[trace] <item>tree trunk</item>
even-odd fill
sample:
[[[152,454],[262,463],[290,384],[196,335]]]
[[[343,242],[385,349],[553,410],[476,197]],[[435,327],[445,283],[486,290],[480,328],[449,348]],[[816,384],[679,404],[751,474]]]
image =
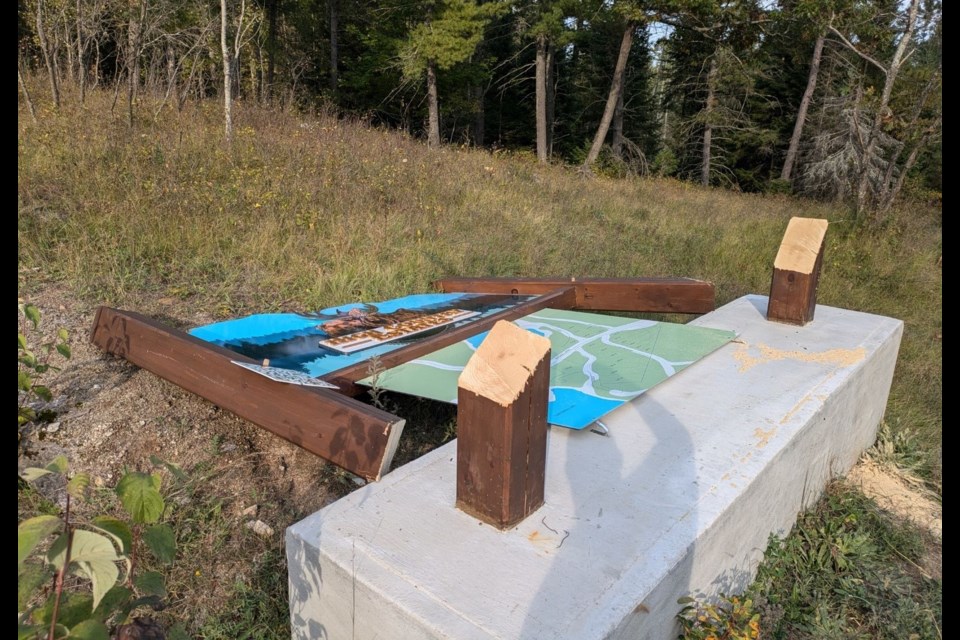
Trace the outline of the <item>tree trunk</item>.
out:
[[[134,108],[139,81],[140,69],[140,55],[143,37],[142,31],[144,26],[146,7],[146,0],[139,0],[139,13],[136,18],[131,17],[128,24],[127,63],[127,116],[128,126],[133,126]]]
[[[70,35],[71,29],[65,15],[62,14],[63,20],[63,25],[64,49],[66,53],[66,64],[68,72],[68,77],[72,85],[76,81],[76,69],[74,57],[75,53],[73,45]],[[59,52],[59,47],[56,48]]]
[[[44,25],[43,13],[44,0],[37,0],[36,11],[36,22],[37,34],[42,53],[47,70],[51,89],[51,95],[55,108],[59,108],[61,103],[59,85],[56,71],[54,66],[53,53],[50,49],[49,41],[47,37]]]
[[[624,138],[623,134],[624,118],[624,104],[623,91],[621,91],[618,98],[611,127],[611,146],[612,154],[618,159],[622,160],[622,155]]]
[[[547,81],[547,107],[546,105],[547,112],[546,116],[547,124],[547,151],[548,157],[552,157],[555,114],[555,50],[552,43],[548,46],[547,57],[547,69],[546,73]]]
[[[598,157],[607,135],[614,113],[619,96],[622,91],[627,62],[631,48],[635,25],[629,21],[624,31],[615,68],[610,91],[602,117],[586,159],[583,164],[582,169],[588,171]]]
[[[469,94],[471,101],[474,105],[473,116],[473,122],[471,130],[474,146],[481,147],[484,145],[485,131],[485,90],[483,86],[478,85],[469,88]]]
[[[717,69],[716,62],[716,57],[711,59],[707,80],[708,91],[704,111],[704,125],[702,155],[701,170],[701,184],[709,187],[711,174],[712,138],[713,128],[711,122],[716,100],[715,90]]]
[[[913,37],[919,5],[919,0],[910,0],[905,30],[899,41],[889,65],[886,70],[884,86],[879,104],[875,114],[873,123],[864,146],[861,176],[859,180],[856,207],[858,216],[867,210],[869,202],[869,164],[876,149],[877,140],[889,107],[889,103],[897,76],[904,61],[906,50]]]
[[[339,0],[329,0],[329,6],[330,16],[329,20],[330,34],[330,65],[329,86],[332,93],[336,94],[338,87],[338,55],[339,53],[338,44]]]
[[[429,60],[427,64],[427,83],[428,105],[428,146],[436,148],[440,145],[440,123],[437,88],[437,81],[435,69],[435,64],[433,60]]]
[[[34,123],[37,123],[37,118],[35,108],[28,90],[28,89],[23,79],[18,59],[18,82],[29,112]]]
[[[895,183],[885,191],[881,202],[880,213],[884,213],[889,210],[901,191],[908,175],[919,158],[920,152],[925,149],[942,125],[942,117],[938,117],[935,121],[924,133],[916,144],[911,150],[904,165],[896,179]]]
[[[82,22],[82,14],[83,0],[76,0],[76,25],[77,51],[79,97],[82,105],[85,101],[86,89],[86,66],[85,61],[86,55],[86,43],[83,35]]]
[[[221,18],[221,28],[220,32],[223,68],[224,127],[226,143],[232,143],[233,129],[232,99],[233,77],[232,51],[228,41],[228,27],[227,0],[220,0]]]
[[[548,124],[548,116],[547,111],[548,73],[547,54],[549,46],[548,39],[544,34],[537,37],[535,69],[535,98],[536,141],[537,156],[539,163],[544,164],[549,163]]]
[[[267,35],[268,39],[267,44],[267,59],[266,86],[264,92],[264,100],[268,99],[272,95],[275,76],[277,39],[277,22],[278,4],[279,0],[269,0],[267,4]]]
[[[799,106],[794,129],[790,141],[781,173],[781,179],[787,181],[792,180],[792,174],[808,111],[817,83],[825,38],[825,33],[821,33],[816,40],[808,76],[808,81]]]

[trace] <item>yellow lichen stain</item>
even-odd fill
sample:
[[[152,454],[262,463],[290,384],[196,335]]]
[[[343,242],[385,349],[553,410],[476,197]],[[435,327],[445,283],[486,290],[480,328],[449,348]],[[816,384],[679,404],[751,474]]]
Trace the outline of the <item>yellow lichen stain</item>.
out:
[[[764,448],[769,442],[771,438],[775,435],[777,430],[776,427],[766,430],[759,427],[754,430],[753,435],[757,440],[756,448]]]
[[[762,363],[789,359],[800,362],[808,362],[826,364],[834,364],[840,366],[851,366],[863,360],[866,354],[865,348],[847,349],[838,348],[820,352],[792,351],[781,350],[762,344],[755,345],[759,355],[750,354],[750,345],[746,343],[739,343],[733,357],[739,362],[739,372],[743,373]]]
[[[539,532],[536,530],[535,530],[528,535],[528,540],[532,542],[540,541],[539,540]]]

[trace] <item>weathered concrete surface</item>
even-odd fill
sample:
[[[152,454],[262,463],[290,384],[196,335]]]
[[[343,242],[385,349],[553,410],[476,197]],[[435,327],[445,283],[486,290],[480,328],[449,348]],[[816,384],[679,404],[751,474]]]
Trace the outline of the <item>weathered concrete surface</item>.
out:
[[[830,477],[844,473],[873,440],[886,403],[902,331],[898,320],[820,306],[813,322],[803,328],[765,321],[766,297],[748,295],[697,320],[696,324],[739,331],[738,340],[608,416],[609,436],[552,428],[547,452],[546,504],[514,529],[502,533],[455,509],[455,443],[450,443],[370,484],[287,529],[291,616],[294,638],[419,639],[432,638],[577,639],[675,637],[676,598],[691,592],[733,591],[749,581],[771,532],[786,532],[801,509],[815,500]]]

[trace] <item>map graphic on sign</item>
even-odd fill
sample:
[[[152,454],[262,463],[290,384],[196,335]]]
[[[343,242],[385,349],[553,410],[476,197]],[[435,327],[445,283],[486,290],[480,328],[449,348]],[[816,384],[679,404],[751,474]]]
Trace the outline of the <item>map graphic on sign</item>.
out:
[[[735,332],[700,327],[571,311],[545,309],[515,321],[519,326],[549,338],[552,346],[550,392],[548,420],[551,424],[577,429],[587,427],[607,413],[689,366],[734,338]],[[377,388],[453,403],[457,402],[457,380],[464,366],[486,335],[482,333],[468,339],[381,373],[375,378]],[[373,377],[362,380],[361,384],[374,385]]]

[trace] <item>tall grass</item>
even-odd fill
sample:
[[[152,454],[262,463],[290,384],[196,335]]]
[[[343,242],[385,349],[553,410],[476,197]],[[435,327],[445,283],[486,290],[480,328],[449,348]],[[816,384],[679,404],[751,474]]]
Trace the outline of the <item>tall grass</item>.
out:
[[[234,147],[223,146],[219,108],[214,101],[190,105],[182,112],[164,110],[156,121],[145,118],[130,128],[110,110],[111,95],[94,93],[83,108],[68,102],[60,113],[43,113],[36,125],[22,112],[18,120],[18,263],[69,285],[86,298],[122,305],[134,292],[188,298],[222,316],[281,308],[309,309],[356,300],[373,300],[428,289],[431,280],[444,275],[582,275],[605,276],[680,275],[704,278],[717,283],[719,303],[769,288],[771,264],[788,217],[797,215],[827,218],[832,222],[820,294],[821,303],[901,317],[907,326],[888,416],[893,425],[909,426],[924,439],[932,466],[941,435],[942,229],[939,217],[927,210],[900,210],[881,228],[862,228],[845,208],[780,196],[743,195],[670,180],[585,178],[565,167],[539,167],[528,158],[450,147],[434,151],[406,136],[321,114],[308,117],[239,103]]]

